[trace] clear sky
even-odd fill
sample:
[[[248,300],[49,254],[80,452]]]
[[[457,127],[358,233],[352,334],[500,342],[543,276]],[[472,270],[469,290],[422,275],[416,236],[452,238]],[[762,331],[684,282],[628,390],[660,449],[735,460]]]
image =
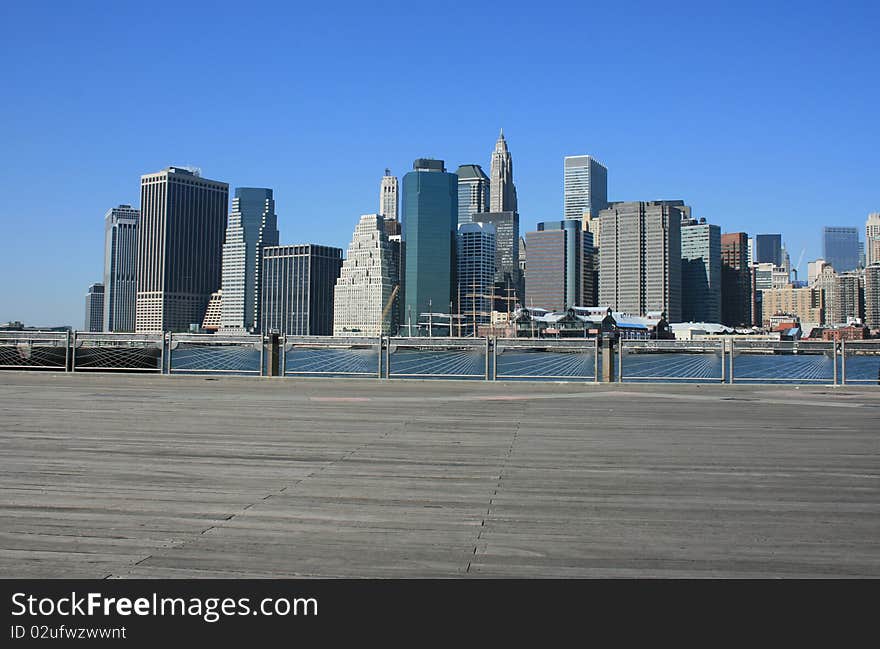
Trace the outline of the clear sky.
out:
[[[821,254],[821,226],[835,224],[863,227],[867,213],[880,210],[880,3],[874,2],[468,2],[203,3],[85,2],[2,2],[0,8],[4,37],[0,43],[0,120],[3,130],[0,183],[0,321],[19,319],[30,325],[83,324],[83,301],[88,284],[102,280],[104,212],[119,203],[139,204],[139,175],[174,165],[199,165],[205,177],[236,185],[274,188],[282,243],[313,242],[346,247],[360,214],[378,211],[378,184],[386,166],[400,177],[421,155],[444,159],[450,171],[465,163],[487,164],[501,126],[512,152],[523,231],[562,215],[562,160],[564,155],[591,154],[608,166],[610,200],[683,199],[723,231],[782,232],[794,264],[805,248],[804,264]]]

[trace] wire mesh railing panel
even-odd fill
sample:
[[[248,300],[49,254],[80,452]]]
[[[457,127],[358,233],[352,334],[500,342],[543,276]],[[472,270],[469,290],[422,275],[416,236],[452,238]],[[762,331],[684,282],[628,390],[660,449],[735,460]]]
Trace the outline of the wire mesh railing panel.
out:
[[[732,364],[732,380],[736,383],[777,383],[800,384],[822,383],[833,384],[837,382],[838,370],[836,366],[835,342],[771,341],[734,341]]]
[[[130,371],[161,372],[163,356],[163,335],[126,334],[76,333],[72,363],[74,371]]]
[[[488,361],[487,356],[487,344],[485,339],[472,339],[434,338],[430,339],[403,338],[389,340],[387,374],[388,378],[486,378]]]
[[[214,373],[238,375],[262,374],[263,336],[221,337],[209,334],[172,334],[169,346],[169,373]]]
[[[596,341],[591,339],[574,341],[566,340],[540,342],[521,340],[498,339],[495,343],[495,379],[500,380],[579,380],[594,381],[596,376],[597,354]]]
[[[0,369],[45,369],[66,370],[68,354],[68,334],[64,332],[0,332]]]
[[[841,367],[842,382],[855,384],[880,385],[880,340],[871,340],[867,341],[846,341],[842,344]]]
[[[724,380],[724,364],[723,341],[620,340],[620,345],[618,370],[621,381],[670,381],[690,383],[713,382],[720,382]]]
[[[284,361],[284,375],[341,376],[359,375],[364,376],[377,376],[379,355],[378,345],[362,347],[308,346],[289,344],[285,346]]]

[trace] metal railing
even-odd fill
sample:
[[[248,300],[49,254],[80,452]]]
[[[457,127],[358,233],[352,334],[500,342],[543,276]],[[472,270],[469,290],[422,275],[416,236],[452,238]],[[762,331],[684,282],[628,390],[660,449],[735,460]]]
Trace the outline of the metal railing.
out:
[[[379,337],[337,337],[315,336],[287,336],[282,340],[281,376],[342,376],[383,377],[383,339]]]
[[[258,335],[176,334],[167,334],[166,344],[167,350],[167,374],[187,373],[208,373],[242,375],[263,375],[264,336]]]
[[[496,338],[492,344],[492,380],[580,380],[597,382],[599,378],[599,338],[546,340]]]
[[[880,385],[880,340],[866,340],[862,341],[840,341],[840,384],[871,384]]]
[[[837,352],[839,344],[833,341],[764,341],[747,340],[739,341],[731,338],[729,375],[731,383],[756,383],[823,384],[834,385],[838,384],[838,363]]]
[[[0,369],[188,374],[274,375],[308,377],[364,377],[400,379],[540,380],[642,382],[702,382],[774,384],[880,385],[880,340],[852,341],[785,341],[724,339],[691,341],[644,340],[621,340],[606,349],[597,338],[548,339],[508,338],[274,336],[167,333],[160,334],[0,331]],[[600,377],[600,358],[605,375]]]
[[[418,337],[396,338],[387,338],[387,346],[385,350],[385,378],[450,378],[491,380],[490,338],[458,338]]]
[[[69,361],[71,346],[71,332],[5,331],[0,333],[0,367],[11,369],[46,369],[67,371],[69,367]]]
[[[621,339],[618,343],[617,382],[633,381],[717,382],[724,383],[726,379],[725,364],[725,345],[723,340],[693,341]]]
[[[164,335],[159,334],[99,333],[73,332],[70,354],[71,362],[71,371],[104,371],[163,372],[165,349]]]

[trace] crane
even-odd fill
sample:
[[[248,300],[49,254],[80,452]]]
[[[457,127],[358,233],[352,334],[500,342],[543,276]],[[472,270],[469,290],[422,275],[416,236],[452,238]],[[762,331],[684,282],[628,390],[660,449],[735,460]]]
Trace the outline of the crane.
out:
[[[384,308],[383,309],[380,320],[380,323],[384,321],[390,309],[399,290],[399,284],[394,286],[394,287]]]
[[[805,254],[806,249],[803,248],[799,256],[799,258],[794,270],[795,276],[795,280],[797,280],[799,275],[800,268]]]

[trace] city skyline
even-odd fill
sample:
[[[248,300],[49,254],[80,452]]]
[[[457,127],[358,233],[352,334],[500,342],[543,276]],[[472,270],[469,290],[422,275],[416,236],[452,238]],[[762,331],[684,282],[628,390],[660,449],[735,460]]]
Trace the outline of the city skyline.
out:
[[[81,319],[83,289],[101,278],[102,213],[116,204],[138,205],[138,176],[171,165],[200,165],[206,176],[236,185],[274,188],[282,240],[347,247],[356,216],[376,211],[375,178],[387,167],[400,177],[415,157],[429,155],[446,160],[449,168],[478,162],[488,174],[490,146],[502,127],[513,154],[522,231],[562,216],[561,158],[588,153],[608,167],[609,200],[634,201],[684,197],[696,212],[727,232],[782,232],[793,258],[806,248],[806,261],[821,256],[821,227],[831,224],[863,228],[867,213],[879,211],[876,107],[880,90],[872,83],[877,58],[872,29],[880,17],[876,3],[836,8],[807,3],[798,6],[796,29],[788,9],[748,3],[704,12],[687,5],[643,7],[636,13],[613,7],[568,6],[565,21],[538,8],[508,8],[506,39],[533,46],[510,51],[506,64],[511,73],[483,78],[481,104],[456,90],[455,53],[467,45],[473,66],[492,66],[496,55],[474,45],[472,33],[438,8],[398,7],[392,13],[354,5],[332,15],[334,30],[328,39],[329,9],[274,7],[269,21],[220,6],[207,13],[194,4],[178,8],[174,23],[159,30],[149,7],[10,6],[6,14],[18,28],[3,45],[2,81],[12,99],[0,108],[14,160],[0,177],[0,219],[10,240],[26,244],[39,240],[51,257],[37,265],[22,245],[14,246],[0,263],[4,274],[28,272],[28,281],[0,286],[0,320],[18,319],[34,325],[75,324]],[[618,36],[623,28],[640,40],[665,31],[686,35],[683,46],[661,51],[620,47]],[[274,90],[269,101],[252,104],[229,92],[243,75]],[[239,33],[239,46],[233,49],[220,39],[195,42],[190,34],[197,23],[207,33]],[[582,57],[578,27],[586,20],[597,27],[590,39],[598,57]],[[387,49],[372,48],[370,36],[378,24],[400,34]],[[201,61],[200,78],[166,73],[182,61]],[[831,19],[845,47],[815,48],[825,37]],[[476,7],[471,19],[491,25],[492,7]],[[146,126],[165,113],[176,116],[161,129]],[[344,192],[335,171],[344,153],[346,171]],[[823,184],[811,183],[816,160],[822,160]],[[100,169],[100,182],[85,182],[85,169]],[[106,43],[99,66],[94,59],[94,42]],[[433,44],[427,56],[409,57],[429,40]],[[835,101],[814,99],[817,84]],[[110,100],[121,95],[140,98],[123,104]],[[595,101],[597,91],[614,100]],[[394,71],[377,79],[376,69]]]

